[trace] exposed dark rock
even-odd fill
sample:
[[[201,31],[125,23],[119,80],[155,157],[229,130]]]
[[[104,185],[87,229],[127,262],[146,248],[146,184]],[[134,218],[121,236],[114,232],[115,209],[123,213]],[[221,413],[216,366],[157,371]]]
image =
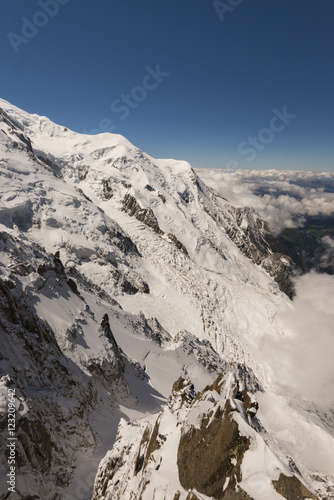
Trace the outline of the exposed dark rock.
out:
[[[157,419],[150,438],[147,448],[144,461],[144,468],[146,467],[148,462],[151,458],[153,453],[160,448],[162,444],[166,439],[166,437],[160,434],[159,433],[159,416],[158,419]]]
[[[122,203],[123,207],[122,209],[131,216],[133,216],[138,220],[142,222],[149,227],[155,231],[159,236],[163,236],[165,234],[160,228],[157,220],[152,209],[145,209],[141,208],[139,204],[134,197],[127,193],[124,198]],[[168,241],[181,251],[186,255],[188,255],[188,252],[185,246],[172,234],[168,233],[167,235]]]
[[[70,267],[66,269],[67,273],[74,277],[81,287],[90,292],[94,292],[96,296],[110,304],[122,310],[122,308],[120,304],[108,294],[97,285],[87,278],[82,274],[74,267]]]
[[[131,195],[127,193],[124,197],[122,203],[123,207],[123,211],[134,217],[141,222],[142,222],[149,227],[158,234],[162,236],[163,232],[160,228],[157,220],[154,214],[152,209],[145,209],[141,208],[139,204],[135,198]]]
[[[18,436],[19,443],[17,461],[19,467],[30,466],[38,470],[43,473],[49,471],[52,463],[52,449],[51,436],[50,434],[41,420],[30,420],[24,416],[19,419]]]
[[[48,170],[52,172],[56,177],[60,178],[62,177],[61,170],[58,165],[57,165],[49,159],[49,158],[42,155],[37,155],[38,160],[48,167]]]
[[[187,495],[186,500],[199,500],[197,496],[193,493],[191,492]]]
[[[2,370],[8,370],[8,363],[12,366],[12,380],[18,397],[25,401],[30,410],[22,414],[18,410],[16,416],[17,439],[16,444],[18,477],[28,473],[40,481],[43,474],[43,484],[54,484],[56,498],[57,486],[66,486],[72,474],[70,465],[74,458],[73,451],[57,445],[59,441],[65,443],[68,438],[68,432],[76,433],[77,447],[86,446],[92,435],[87,419],[87,410],[95,399],[87,376],[83,372],[64,356],[58,344],[54,333],[48,325],[38,318],[22,290],[22,284],[17,279],[13,287],[0,280],[0,346]],[[63,409],[60,401],[64,398],[73,403],[71,410]],[[0,438],[0,447],[3,452],[7,443]],[[32,392],[25,393],[26,387],[34,388]],[[18,498],[27,498],[23,494]],[[75,423],[76,429],[70,427]],[[80,420],[76,420],[80,414]],[[49,426],[44,425],[47,421]]]
[[[145,457],[145,453],[141,451],[146,449],[150,439],[150,428],[148,427],[147,426],[144,432],[140,443],[139,450],[136,461],[134,474],[136,475],[142,470],[144,463]]]
[[[115,352],[118,352],[119,350],[117,343],[113,334],[110,326],[108,314],[104,314],[104,315],[101,321],[101,328],[104,334],[105,334],[109,341],[112,345]]]
[[[181,435],[177,461],[181,485],[187,490],[195,489],[201,493],[219,500],[229,498],[250,499],[241,489],[235,497],[230,495],[235,495],[237,482],[242,481],[240,467],[244,454],[248,450],[250,443],[249,439],[241,435],[237,424],[230,414],[230,406],[226,403],[225,408],[221,408],[220,412],[216,411],[215,417],[209,424],[209,418],[205,417],[202,421],[200,429],[193,427],[186,433]],[[226,478],[230,478],[227,488],[226,486]]]
[[[202,340],[199,339],[194,335],[186,331],[181,331],[173,338],[173,342],[183,349],[183,350],[189,354],[193,354],[197,359],[200,364],[205,367],[208,372],[218,373],[227,369],[228,363],[221,358],[215,350],[209,340],[204,339]]]
[[[188,191],[186,189],[185,191],[181,193],[179,191],[178,195],[180,196],[181,200],[187,204],[189,203],[190,199],[190,195]]]
[[[135,465],[134,475],[136,475],[141,471],[144,464],[144,459],[145,459],[144,455],[138,455]]]
[[[140,323],[137,328],[141,330],[144,335],[149,339],[154,341],[159,345],[166,343],[171,341],[171,337],[169,333],[165,330],[156,318],[151,318],[147,319],[141,311],[139,315]]]
[[[65,275],[65,270],[63,265],[59,257],[59,252],[56,252],[52,259],[39,265],[36,272],[42,276],[45,276],[49,271],[53,271],[58,275],[62,276],[63,278]]]
[[[144,187],[149,191],[154,192],[155,190],[153,187],[148,184]]]
[[[171,394],[167,401],[167,406],[173,411],[180,408],[184,406],[186,407],[190,407],[196,397],[196,393],[194,389],[194,385],[189,381],[180,376],[176,382],[175,381],[173,385]]]
[[[104,179],[103,181],[102,179],[102,187],[103,189],[102,194],[102,198],[105,200],[110,200],[113,196],[113,191],[110,180],[108,180]]]
[[[85,194],[81,188],[78,188],[78,192],[88,201],[91,203],[93,203],[91,199]]]
[[[295,267],[293,262],[288,256],[280,254],[271,254],[263,259],[261,263],[262,267],[274,278],[278,285],[281,291],[283,291],[291,300],[295,295],[295,288],[292,279],[295,275]]]
[[[108,482],[112,480],[117,471],[121,468],[124,463],[126,455],[122,456],[118,455],[118,456],[114,458],[109,461],[107,467],[105,472],[104,470],[104,474],[103,478],[98,478],[100,479],[102,483],[101,488],[101,495],[103,499],[108,485]],[[97,498],[93,493],[93,498],[97,500]]]
[[[277,239],[270,233],[268,225],[254,210],[247,207],[241,208],[235,208],[230,205],[229,210],[232,218],[223,222],[226,233],[244,254],[256,264],[261,265],[273,278],[277,283],[280,288],[291,300],[295,294],[294,290],[293,279],[296,274],[296,266],[290,257],[282,253],[275,253]]]
[[[112,274],[116,282],[120,287],[123,292],[130,295],[134,295],[138,293],[138,292],[148,294],[150,293],[150,290],[148,284],[142,280],[142,278],[138,275],[132,277],[128,275],[125,275],[121,272],[116,269],[112,269]]]
[[[186,255],[188,255],[188,252],[186,248],[176,237],[176,236],[171,233],[168,233],[167,235],[169,240],[180,250]]]
[[[31,141],[29,137],[28,137],[22,132],[23,128],[20,124],[11,118],[9,116],[1,107],[0,109],[0,121],[4,121],[10,128],[10,133],[14,135],[24,144],[26,149],[30,152],[33,153],[33,151]]]
[[[17,122],[13,119],[9,117],[9,115],[2,109],[4,108],[0,108],[0,121],[4,121],[9,127],[19,129],[19,130],[23,130],[23,126]]]
[[[67,281],[67,283],[70,288],[74,293],[78,293],[78,290],[77,285],[73,279],[69,278]]]
[[[52,165],[52,163],[50,159],[46,157],[39,155],[37,155],[37,158],[48,166],[51,167]]]
[[[273,486],[275,490],[287,500],[307,500],[305,499],[319,500],[318,497],[314,496],[300,481],[296,476],[287,477],[281,473],[277,481],[272,481]]]
[[[125,368],[122,353],[115,339],[110,326],[108,314],[104,314],[100,324],[102,333],[106,336],[110,343],[112,350],[112,358],[106,359],[91,360],[87,366],[90,372],[102,380],[102,382],[112,383],[121,378],[124,373]],[[129,388],[125,387],[125,391]]]
[[[201,399],[204,394],[209,391],[217,391],[220,395],[225,383],[224,378],[224,374],[220,373],[213,383],[214,384],[208,385],[201,391],[197,392],[195,399],[195,401]]]
[[[96,444],[89,422],[89,412],[97,406],[102,391],[114,400],[115,388],[124,395],[130,394],[123,377],[124,367],[122,355],[114,339],[107,315],[102,319],[100,336],[105,335],[109,341],[104,340],[105,348],[103,355],[88,359],[86,366],[93,376],[90,376],[66,356],[58,344],[56,335],[46,321],[37,316],[34,305],[39,296],[35,292],[37,283],[42,282],[48,297],[66,296],[69,283],[58,251],[52,257],[33,243],[29,244],[5,233],[0,233],[0,247],[13,264],[11,274],[0,282],[0,360],[2,373],[11,373],[12,382],[20,399],[20,409],[16,414],[17,436],[16,442],[18,479],[30,476],[35,486],[29,486],[31,492],[42,492],[37,498],[46,498],[48,488],[52,485],[52,499],[60,499],[62,489],[68,485],[72,475],[77,452],[91,448]],[[85,345],[80,319],[69,329],[72,336],[67,336],[74,349],[77,344]],[[25,288],[20,279],[20,274],[13,272],[17,267],[24,275],[35,273],[37,268],[46,279],[34,274],[31,278],[29,286]],[[23,493],[25,488],[18,483],[18,498],[29,498]],[[4,451],[7,444],[0,434],[0,451]],[[23,269],[23,262],[31,262],[32,269]],[[75,278],[81,286],[80,274],[76,273]],[[87,307],[84,313],[87,317],[92,314]]]
[[[10,267],[13,272],[14,273],[20,276],[27,276],[33,272],[35,272],[36,271],[32,265],[28,263],[27,264],[19,263],[17,264],[11,265]]]
[[[203,207],[203,208],[206,213],[211,217],[213,221],[217,223],[217,219],[216,218],[204,204]]]
[[[112,228],[108,227],[106,231],[112,243],[123,252],[126,254],[135,254],[140,256],[140,254],[137,247],[130,237],[125,234],[117,229],[117,227]]]
[[[129,189],[133,186],[131,184],[126,182],[127,181],[122,180],[121,182],[124,187],[128,189]]]
[[[88,174],[88,168],[86,167],[79,167],[78,172],[78,177],[80,181],[81,181],[85,180]]]

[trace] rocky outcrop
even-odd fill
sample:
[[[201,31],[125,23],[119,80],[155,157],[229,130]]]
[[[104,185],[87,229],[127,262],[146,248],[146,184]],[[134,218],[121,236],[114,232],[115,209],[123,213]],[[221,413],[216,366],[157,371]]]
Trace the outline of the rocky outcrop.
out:
[[[186,248],[176,237],[176,236],[170,233],[168,233],[167,236],[168,240],[178,249],[184,253],[186,255],[188,255],[188,252]]]
[[[113,191],[111,183],[111,181],[106,179],[103,179],[102,182],[102,196],[103,200],[107,201],[111,199],[113,196]]]
[[[142,331],[142,335],[144,335],[147,339],[151,340],[156,343],[160,346],[167,343],[171,342],[171,337],[169,333],[163,328],[159,321],[155,318],[151,318],[147,319],[141,311],[139,315],[139,320],[137,323],[137,328]]]
[[[222,227],[228,236],[236,245],[246,257],[256,264],[264,268],[268,273],[277,283],[280,288],[291,300],[295,295],[293,279],[296,275],[297,270],[297,266],[289,256],[276,250],[283,245],[278,246],[278,239],[272,235],[266,222],[252,209],[248,207],[234,207],[224,199],[225,209],[223,213],[219,208],[219,202],[212,206],[211,211],[203,200],[203,209],[212,219],[218,226]],[[220,197],[210,191],[210,203]],[[202,196],[208,196],[208,188],[201,188]]]
[[[318,498],[311,493],[295,476],[287,477],[280,473],[279,479],[272,481],[274,488],[282,497],[288,500],[318,500]]]
[[[254,500],[254,496],[248,491],[249,475],[259,477],[269,499],[276,489],[287,500],[315,498],[290,468],[274,455],[258,433],[261,428],[256,416],[258,405],[253,393],[246,389],[231,372],[229,375],[219,375],[215,381],[196,394],[191,380],[180,377],[174,384],[166,406],[156,419],[142,420],[132,424],[121,423],[115,445],[102,461],[96,478],[92,500],[119,500],[135,498],[142,500],[159,500],[164,497],[183,500],[209,498],[213,500]],[[256,463],[262,460],[257,456],[253,470],[243,466],[246,454],[251,454],[257,449],[264,453],[263,460],[270,456],[267,469],[257,472]],[[171,465],[175,459],[177,469],[172,471]],[[166,469],[172,476],[166,477]],[[281,472],[277,480],[277,471]]]
[[[232,216],[229,222],[225,223],[225,229],[227,234],[243,253],[256,264],[261,265],[274,279],[277,283],[280,289],[292,299],[295,293],[292,279],[296,276],[296,266],[290,257],[284,254],[275,252],[276,244],[276,238],[270,233],[268,225],[260,217],[254,210],[247,207],[241,208],[236,208],[230,207],[230,212]],[[235,222],[233,225],[233,218]]]
[[[160,236],[164,236],[167,241],[175,246],[175,247],[186,255],[188,255],[188,252],[185,246],[171,233],[165,234],[159,226],[157,218],[156,218],[152,209],[145,209],[141,208],[139,204],[135,198],[131,195],[127,193],[124,197],[122,203],[122,209],[131,216],[135,217],[135,218],[149,227]]]
[[[181,485],[188,490],[195,489],[207,496],[212,497],[218,500],[230,497],[231,493],[236,491],[237,483],[242,481],[240,467],[244,454],[249,449],[250,440],[241,436],[237,424],[230,415],[231,409],[227,404],[224,409],[218,408],[214,414],[211,424],[209,416],[201,421],[201,428],[192,428],[181,437],[178,452],[178,468]],[[237,496],[241,498],[251,498],[246,494]],[[224,489],[228,479],[228,487]]]
[[[272,276],[277,283],[281,291],[283,291],[291,300],[295,295],[295,289],[293,279],[296,275],[297,270],[291,258],[286,255],[278,253],[274,253],[262,258],[261,262],[261,266],[267,271],[270,276]]]
[[[103,359],[98,358],[89,360],[87,367],[90,373],[100,381],[107,389],[117,382],[122,386],[122,394],[126,393],[131,394],[126,384],[124,382],[123,377],[125,369],[124,363],[121,351],[111,330],[108,314],[104,314],[100,324],[100,331],[109,341],[111,348],[112,356],[107,356]]]
[[[122,204],[122,208],[124,212],[131,216],[136,218],[139,221],[143,223],[150,228],[159,235],[162,235],[163,233],[159,226],[157,219],[154,214],[152,209],[147,209],[141,208],[138,202],[133,196],[128,193],[126,193],[123,199]]]
[[[0,110],[0,122],[2,121],[6,123],[9,127],[9,131],[11,135],[15,136],[20,142],[24,144],[25,147],[28,152],[33,153],[32,145],[31,143],[31,139],[25,135],[22,131],[22,127],[15,121],[11,118],[9,116],[1,107]]]
[[[19,284],[14,278],[11,283],[2,281],[0,289],[0,307],[1,311],[0,330],[1,357],[0,364],[2,373],[12,372],[10,386],[15,387],[20,407],[16,414],[18,479],[17,486],[18,498],[24,498],[26,490],[44,497],[48,491],[53,490],[55,499],[61,499],[61,489],[68,484],[72,475],[72,465],[76,451],[94,444],[95,440],[89,421],[89,414],[92,408],[92,404],[98,397],[85,373],[70,362],[62,352],[52,330],[39,319],[32,309]],[[61,404],[64,399],[72,402],[68,408]],[[7,443],[1,439],[0,448],[4,451]]]
[[[229,400],[225,400],[225,404],[214,407],[202,418],[199,427],[192,426],[187,430],[182,432],[179,444],[177,461],[181,486],[187,490],[195,489],[209,497],[219,500],[229,498],[238,498],[247,500],[251,499],[238,485],[242,480],[240,467],[245,453],[250,447],[250,439],[241,435],[237,423],[232,416],[232,408]],[[224,379],[220,376],[211,387],[207,388],[195,398],[200,402],[205,397],[205,393],[214,390],[221,393],[224,387]]]
[[[77,454],[95,446],[98,438],[92,426],[91,413],[104,404],[114,408],[118,394],[129,395],[129,389],[124,379],[124,365],[122,355],[111,330],[108,315],[103,316],[100,326],[96,322],[94,315],[82,298],[77,288],[74,292],[58,253],[51,255],[38,246],[2,233],[0,237],[0,249],[8,267],[5,276],[3,268],[0,284],[0,367],[2,374],[10,374],[0,379],[0,386],[16,389],[16,427],[17,499],[27,498],[26,492],[30,492],[32,498],[47,498],[59,500],[63,497],[63,490],[71,480]],[[62,333],[54,331],[50,325],[37,314],[36,307],[41,301],[52,299],[52,308],[57,316],[58,300],[65,304],[75,295],[77,306],[82,304],[84,313]],[[97,334],[104,344],[104,351],[100,356],[80,357],[80,348],[85,345],[83,327],[89,323],[92,329],[96,323]],[[6,458],[6,433],[0,435],[0,448]],[[66,317],[78,314],[73,305],[66,309]],[[5,416],[5,408],[0,405],[1,421]],[[105,399],[101,401],[102,393]]]
[[[112,269],[111,272],[116,284],[120,287],[121,291],[129,295],[134,295],[138,293],[138,292],[147,294],[151,293],[148,284],[138,275],[134,273],[129,272],[125,274],[117,269]]]
[[[114,245],[122,251],[126,255],[130,253],[135,255],[140,256],[137,246],[135,244],[128,235],[125,234],[116,227],[109,227],[106,229],[106,233],[110,239],[110,243]]]
[[[226,371],[227,367],[229,366],[227,362],[223,361],[214,349],[210,341],[205,339],[201,340],[194,335],[186,331],[180,331],[173,339],[173,344],[179,347],[189,354],[194,354],[199,363],[210,373],[217,373],[222,371]]]

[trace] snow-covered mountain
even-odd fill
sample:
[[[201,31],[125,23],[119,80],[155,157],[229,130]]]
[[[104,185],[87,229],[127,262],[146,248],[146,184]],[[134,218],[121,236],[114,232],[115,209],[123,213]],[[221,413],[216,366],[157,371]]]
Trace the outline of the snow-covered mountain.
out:
[[[0,190],[1,368],[0,393],[2,468],[1,498],[7,498],[7,389],[16,389],[16,498],[71,499],[219,499],[334,498],[334,412],[293,392],[283,391],[273,376],[268,349],[261,348],[269,340],[292,335],[279,317],[282,312],[293,308],[293,278],[299,271],[290,257],[276,252],[277,238],[270,233],[269,226],[252,208],[236,206],[202,180],[187,162],[153,159],[117,134],[81,135],[50,122],[47,118],[29,114],[0,99]]]

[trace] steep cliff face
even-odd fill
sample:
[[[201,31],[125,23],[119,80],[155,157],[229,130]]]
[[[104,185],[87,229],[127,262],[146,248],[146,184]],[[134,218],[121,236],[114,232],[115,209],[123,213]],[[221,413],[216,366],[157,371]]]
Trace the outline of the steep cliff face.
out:
[[[73,282],[67,275],[59,258],[46,253],[42,248],[1,232],[0,243],[2,262],[6,262],[6,269],[1,269],[0,289],[1,371],[6,374],[1,380],[1,393],[13,387],[17,395],[16,430],[16,461],[20,472],[17,481],[17,493],[24,498],[27,491],[43,498],[61,498],[63,489],[70,482],[77,453],[96,446],[97,437],[92,426],[93,413],[105,404],[115,408],[117,400],[128,395],[130,391],[124,378],[124,362],[116,342],[112,335],[107,316],[97,319],[76,286],[73,292]],[[80,349],[87,347],[83,330],[88,324],[95,331],[104,356],[82,356]],[[43,302],[50,309],[49,314],[59,318],[58,326],[51,327],[46,308],[42,318],[39,308]],[[1,449],[6,457],[6,443],[5,434],[1,434]],[[1,407],[1,414],[4,424],[6,420],[5,407]]]
[[[163,411],[154,419],[139,421],[132,425],[121,423],[114,448],[101,462],[94,486],[93,500],[130,499],[136,491],[136,498],[143,500],[172,499],[185,500],[189,498],[227,500],[251,500],[255,498],[317,499],[304,484],[305,480],[286,462],[273,453],[264,440],[265,432],[256,416],[259,405],[252,393],[243,388],[232,373],[227,376],[221,374],[213,383],[196,394],[190,381],[180,377],[174,384],[172,392]],[[263,470],[263,460],[267,466]]]
[[[286,254],[291,258],[296,266],[304,272],[314,269],[321,273],[333,274],[334,257],[332,252],[334,203],[334,172],[321,172],[282,170],[255,170],[195,169],[202,181],[219,197],[223,197],[238,207],[253,208],[253,220],[255,216],[254,208],[266,222],[275,236],[268,234],[268,226],[263,233],[272,252]]]
[[[235,207],[225,199],[218,195],[214,190],[210,190],[200,179],[194,172],[194,181],[198,187],[204,210],[214,221],[219,226],[223,228],[228,236],[237,246],[246,257],[256,264],[262,266],[277,283],[280,289],[292,300],[295,294],[293,280],[299,270],[297,264],[287,255],[277,250],[279,247],[284,249],[284,245],[280,244],[278,238],[271,234],[268,224],[256,213],[254,209],[247,207]]]

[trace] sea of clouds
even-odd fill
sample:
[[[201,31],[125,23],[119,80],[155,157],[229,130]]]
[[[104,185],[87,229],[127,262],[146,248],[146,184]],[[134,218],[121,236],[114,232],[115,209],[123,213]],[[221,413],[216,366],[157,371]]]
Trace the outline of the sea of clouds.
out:
[[[284,392],[288,391],[298,395],[326,409],[330,407],[334,409],[334,365],[333,361],[334,345],[334,276],[326,274],[320,274],[313,271],[298,278],[296,282],[296,296],[290,308],[280,314],[279,319],[283,328],[291,335],[284,337],[266,337],[262,339],[260,347],[272,370],[273,380]]]
[[[301,227],[305,221],[305,216],[330,216],[334,214],[334,173],[321,173],[290,171],[266,170],[234,170],[212,169],[196,169],[197,173],[207,185],[236,206],[248,206],[254,208],[263,219],[267,221],[272,232],[277,236],[284,228]]]

